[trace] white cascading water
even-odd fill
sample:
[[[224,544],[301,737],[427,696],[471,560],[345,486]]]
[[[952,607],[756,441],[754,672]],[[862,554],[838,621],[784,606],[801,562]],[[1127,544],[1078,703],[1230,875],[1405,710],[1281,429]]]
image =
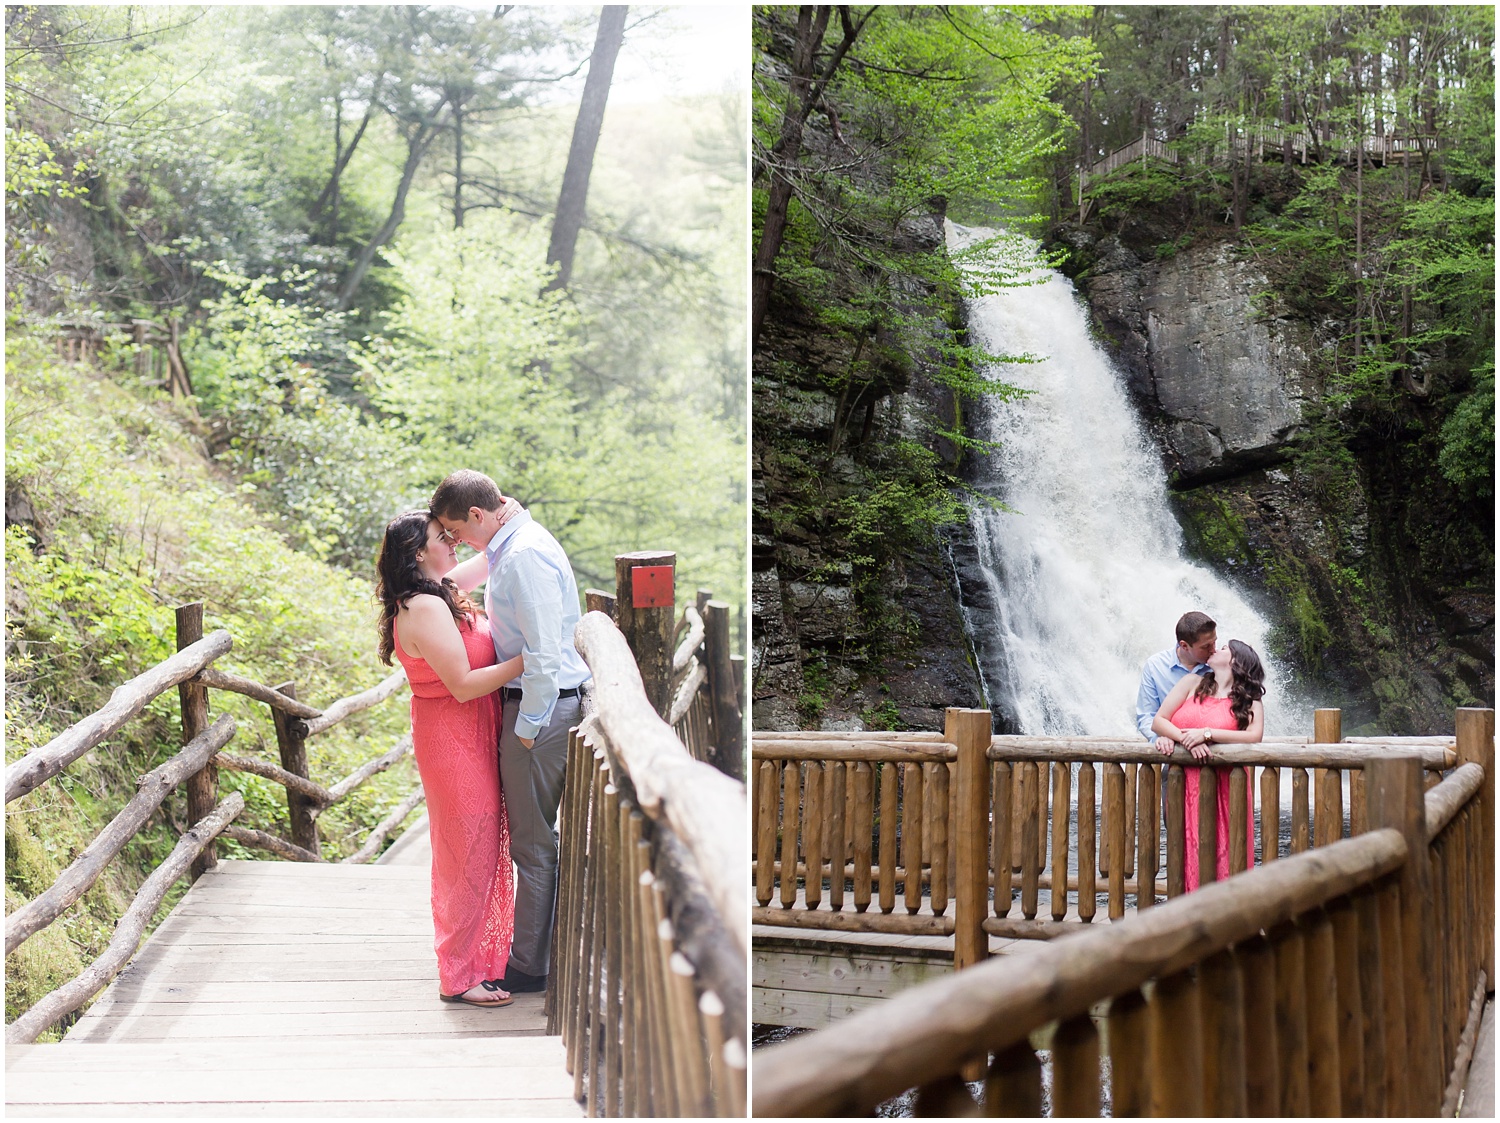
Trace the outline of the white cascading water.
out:
[[[981,668],[987,693],[1023,734],[1134,736],[1134,709],[1142,664],[1152,653],[1174,645],[1174,623],[1182,613],[1196,608],[1216,619],[1220,643],[1234,637],[1252,645],[1267,667],[1267,734],[1292,735],[1300,725],[1286,695],[1291,679],[1268,657],[1268,624],[1237,590],[1207,568],[1184,558],[1181,531],[1167,504],[1167,482],[1157,454],[1145,437],[1116,370],[1090,336],[1088,316],[1066,276],[1038,269],[1035,283],[965,300],[971,343],[991,354],[1035,356],[1040,362],[995,364],[985,375],[1032,391],[1024,400],[988,404],[979,436],[999,444],[975,480],[978,491],[1002,499],[1010,513],[970,500],[976,546],[996,611],[981,618],[966,608],[971,634],[999,640],[981,645],[997,655]],[[948,244],[957,251],[993,237],[996,232],[948,224]],[[989,270],[977,260],[964,266],[972,275]]]

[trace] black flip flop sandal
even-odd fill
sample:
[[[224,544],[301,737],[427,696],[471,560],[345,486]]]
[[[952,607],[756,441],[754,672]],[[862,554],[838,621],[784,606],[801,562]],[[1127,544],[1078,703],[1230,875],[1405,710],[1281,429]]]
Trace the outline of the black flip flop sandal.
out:
[[[514,995],[509,995],[503,999],[492,1001],[478,1001],[466,997],[468,991],[457,995],[448,995],[440,992],[439,996],[441,1001],[451,1003],[459,1003],[481,1008],[499,1008],[507,1006],[513,1003]],[[504,989],[499,983],[491,980],[482,980],[479,985],[488,992],[500,992]]]

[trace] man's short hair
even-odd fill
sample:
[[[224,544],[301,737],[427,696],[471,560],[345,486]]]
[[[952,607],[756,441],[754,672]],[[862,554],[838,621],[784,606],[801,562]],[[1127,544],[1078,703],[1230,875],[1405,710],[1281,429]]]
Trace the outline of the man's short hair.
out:
[[[1182,616],[1176,624],[1176,638],[1181,643],[1192,645],[1212,631],[1216,631],[1216,622],[1204,613],[1196,611],[1190,611]]]
[[[430,510],[437,517],[467,520],[470,509],[476,507],[486,511],[494,511],[501,508],[505,500],[499,488],[491,478],[481,472],[464,469],[449,474],[435,490],[430,503]]]

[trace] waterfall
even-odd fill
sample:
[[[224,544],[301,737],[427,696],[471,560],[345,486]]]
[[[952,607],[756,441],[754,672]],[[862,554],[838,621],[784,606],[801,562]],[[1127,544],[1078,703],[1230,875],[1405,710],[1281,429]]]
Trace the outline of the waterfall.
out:
[[[1174,623],[1186,610],[1203,610],[1217,622],[1219,640],[1241,639],[1257,650],[1267,670],[1266,725],[1269,736],[1304,731],[1288,694],[1290,675],[1276,665],[1267,648],[1268,624],[1241,593],[1214,572],[1184,557],[1181,530],[1168,506],[1166,475],[1127,398],[1119,374],[1090,335],[1088,314],[1066,276],[1038,268],[1028,284],[965,300],[971,343],[991,354],[1035,357],[1041,361],[995,364],[985,376],[1025,388],[1031,393],[1019,401],[989,401],[980,411],[974,434],[999,445],[974,472],[975,491],[1005,503],[1008,513],[971,498],[969,511],[984,584],[983,596],[966,596],[965,614],[990,702],[1018,732],[1054,735],[1135,735],[1134,709],[1142,664],[1152,653],[1174,645]],[[996,232],[948,224],[948,246],[957,251],[994,236]],[[973,280],[997,267],[978,261],[963,265]]]

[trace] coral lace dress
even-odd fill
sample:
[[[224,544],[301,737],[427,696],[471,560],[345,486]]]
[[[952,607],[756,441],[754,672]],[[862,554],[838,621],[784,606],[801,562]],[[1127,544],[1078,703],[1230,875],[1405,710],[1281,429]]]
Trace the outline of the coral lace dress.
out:
[[[414,750],[426,797],[432,849],[431,898],[441,990],[445,994],[459,994],[487,979],[500,979],[505,973],[514,927],[514,890],[506,810],[500,783],[497,752],[499,697],[495,694],[459,703],[427,662],[404,653],[398,635],[394,650],[405,670],[412,690],[411,709]],[[494,664],[496,657],[487,626],[465,622],[460,628],[472,669]]]
[[[1180,729],[1238,729],[1231,707],[1231,699],[1214,697],[1198,698],[1190,695],[1169,719]],[[1189,892],[1200,886],[1199,855],[1199,804],[1201,767],[1185,766],[1185,885]],[[1230,876],[1230,777],[1233,768],[1216,768],[1216,880],[1224,880]],[[1252,775],[1245,767],[1245,820],[1247,865],[1254,864]]]

